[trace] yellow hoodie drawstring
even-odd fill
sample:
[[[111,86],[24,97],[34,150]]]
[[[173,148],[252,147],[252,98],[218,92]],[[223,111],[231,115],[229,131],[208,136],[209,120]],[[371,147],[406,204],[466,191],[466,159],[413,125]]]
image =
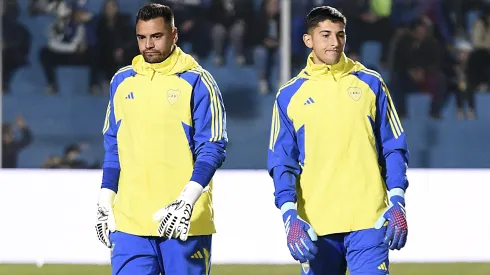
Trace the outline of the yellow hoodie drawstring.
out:
[[[152,72],[150,75],[150,81],[152,81],[156,73],[156,70],[152,68],[151,70]]]

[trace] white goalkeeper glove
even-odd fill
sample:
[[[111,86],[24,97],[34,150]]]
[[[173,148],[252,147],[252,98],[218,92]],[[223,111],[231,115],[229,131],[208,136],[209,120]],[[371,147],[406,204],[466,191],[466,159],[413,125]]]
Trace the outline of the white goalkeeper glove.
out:
[[[204,189],[198,182],[190,181],[184,188],[179,197],[172,203],[156,212],[153,216],[154,221],[159,223],[157,231],[159,235],[168,239],[175,238],[181,238],[179,239],[186,242],[190,229],[190,222],[194,205],[201,195]]]
[[[96,226],[95,226],[98,239],[106,246],[111,249],[112,245],[109,239],[109,233],[115,231],[115,220],[113,212],[113,208],[114,200],[116,193],[109,189],[105,188],[101,188],[99,195],[97,214]]]

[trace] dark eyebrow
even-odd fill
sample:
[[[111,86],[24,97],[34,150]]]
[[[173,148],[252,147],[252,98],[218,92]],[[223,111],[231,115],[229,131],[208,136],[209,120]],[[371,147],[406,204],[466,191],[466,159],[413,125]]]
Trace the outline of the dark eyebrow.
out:
[[[329,30],[328,30],[321,30],[320,33],[324,33],[329,34],[333,32]],[[344,34],[345,32],[346,31],[342,30],[338,32],[336,33],[338,34]]]
[[[150,36],[164,35],[162,32],[158,32],[156,33],[151,34],[148,36],[152,37]],[[145,35],[141,34],[135,34],[138,36],[145,37]]]

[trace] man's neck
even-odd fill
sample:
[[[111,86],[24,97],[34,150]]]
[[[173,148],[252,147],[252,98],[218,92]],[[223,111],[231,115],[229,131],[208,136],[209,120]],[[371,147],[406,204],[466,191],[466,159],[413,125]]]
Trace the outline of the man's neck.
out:
[[[315,53],[314,53],[312,57],[313,57],[313,63],[316,64],[326,64],[323,62],[317,57]]]

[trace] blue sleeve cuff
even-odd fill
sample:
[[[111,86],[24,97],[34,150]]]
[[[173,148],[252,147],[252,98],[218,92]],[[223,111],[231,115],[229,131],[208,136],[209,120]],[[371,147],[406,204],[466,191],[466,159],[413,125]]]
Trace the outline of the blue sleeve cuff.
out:
[[[277,208],[281,208],[282,205],[287,202],[291,202],[296,203],[297,199],[296,188],[295,190],[296,180],[296,174],[286,167],[284,166],[275,166],[271,171],[272,176],[275,188],[274,197],[275,195],[275,204]]]
[[[111,190],[115,192],[116,194],[118,191],[118,184],[120,173],[120,169],[114,168],[103,168],[103,172],[102,183],[101,188],[106,188]]]
[[[296,203],[296,192],[286,191],[284,192],[283,192],[279,195],[276,196],[275,203],[276,207],[280,209],[282,205],[288,202]]]
[[[198,161],[196,162],[195,163],[193,173],[190,180],[198,183],[204,188],[208,185],[214,175],[216,170],[214,166],[204,161]]]
[[[386,185],[388,190],[393,190],[391,189],[399,188],[405,191],[408,187],[409,184],[406,172],[407,172],[407,161],[403,154],[398,151],[394,151],[389,154],[386,158],[385,168],[386,170]]]

